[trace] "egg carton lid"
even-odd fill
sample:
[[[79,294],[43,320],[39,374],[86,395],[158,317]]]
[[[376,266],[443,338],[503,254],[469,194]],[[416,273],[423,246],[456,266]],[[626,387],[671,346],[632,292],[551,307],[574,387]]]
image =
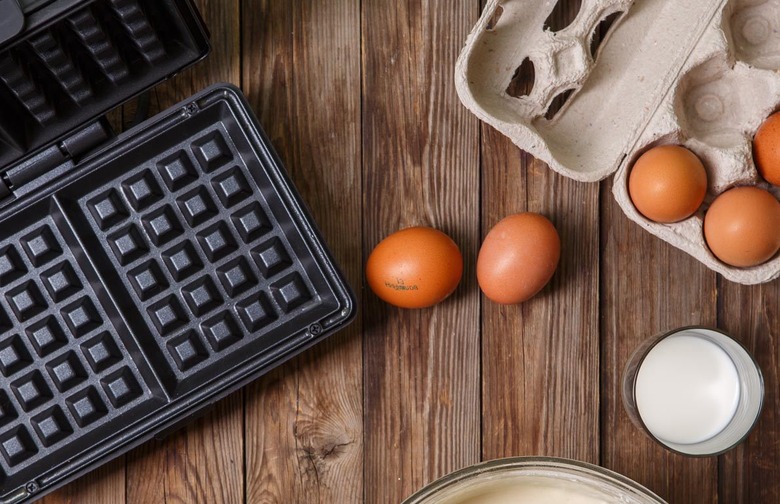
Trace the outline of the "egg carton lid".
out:
[[[544,27],[557,2],[553,0],[490,0],[469,37],[456,65],[456,82],[460,100],[478,117],[512,139],[514,143],[565,176],[583,182],[599,181],[614,173],[635,149],[638,141],[666,96],[677,81],[689,57],[726,2],[722,0],[679,2],[668,0],[583,0],[579,14],[569,25],[556,32]],[[527,94],[512,92],[512,82],[524,69],[535,73],[533,88]],[[552,112],[562,103],[558,113]]]

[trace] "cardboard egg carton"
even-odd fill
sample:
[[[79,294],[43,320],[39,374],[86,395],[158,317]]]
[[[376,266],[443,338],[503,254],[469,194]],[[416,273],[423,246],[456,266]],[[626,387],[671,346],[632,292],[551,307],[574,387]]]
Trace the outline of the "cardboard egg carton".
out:
[[[555,32],[544,24],[556,6],[556,0],[489,0],[456,65],[456,85],[461,100],[474,114],[512,139],[516,145],[547,163],[554,170],[577,181],[594,182],[615,174],[613,194],[627,216],[651,233],[686,252],[731,281],[755,285],[780,277],[780,255],[754,268],[734,268],[718,260],[707,247],[703,232],[703,216],[715,196],[736,185],[759,185],[780,196],[780,189],[761,181],[752,158],[752,138],[761,123],[780,106],[780,0],[705,0],[689,2],[666,0],[583,0],[578,16],[567,26]],[[628,174],[636,159],[649,148],[664,144],[681,144],[700,156],[708,172],[709,190],[704,204],[693,217],[674,224],[658,224],[643,217],[634,207],[628,194]],[[520,78],[534,83],[531,89],[516,89]]]

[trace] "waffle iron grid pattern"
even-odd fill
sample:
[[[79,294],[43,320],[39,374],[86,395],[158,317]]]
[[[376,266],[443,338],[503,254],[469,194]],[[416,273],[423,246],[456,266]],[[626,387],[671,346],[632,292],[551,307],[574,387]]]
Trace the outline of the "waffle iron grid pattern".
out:
[[[85,436],[120,413],[133,409],[152,397],[122,341],[115,336],[116,332],[84,273],[67,247],[53,219],[48,217],[13,236],[0,251],[0,369],[0,480],[32,464],[48,450],[67,445],[70,440]]]
[[[242,350],[243,343],[255,341],[245,337],[292,318],[296,309],[317,302],[311,278],[294,255],[280,223],[274,225],[262,193],[221,127],[217,127],[126,174],[108,189],[99,189],[80,198],[79,205],[86,212],[111,267],[122,275],[128,295],[141,318],[145,319],[156,350],[147,353],[163,357],[164,362],[151,358],[158,371],[173,380],[162,380],[170,393],[181,393],[196,382],[186,379],[218,361],[221,355]],[[278,341],[269,338],[269,345]]]

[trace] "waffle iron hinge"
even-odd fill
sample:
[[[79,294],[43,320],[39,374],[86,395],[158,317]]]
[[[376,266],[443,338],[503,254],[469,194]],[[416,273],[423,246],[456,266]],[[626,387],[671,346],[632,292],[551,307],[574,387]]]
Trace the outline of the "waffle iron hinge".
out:
[[[78,162],[101,145],[114,137],[114,132],[106,119],[102,118],[55,144],[50,146],[32,157],[0,174],[0,200],[11,197],[18,196],[23,187],[25,193],[35,190],[33,185],[38,186],[50,181],[77,166]]]

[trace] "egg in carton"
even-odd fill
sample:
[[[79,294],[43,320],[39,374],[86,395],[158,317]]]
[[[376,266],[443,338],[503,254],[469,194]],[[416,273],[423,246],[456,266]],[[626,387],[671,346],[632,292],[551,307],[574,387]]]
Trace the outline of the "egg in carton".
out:
[[[511,138],[514,143],[563,175],[582,182],[597,182],[615,173],[613,194],[627,216],[645,229],[691,255],[727,279],[744,284],[759,284],[780,277],[780,255],[754,268],[734,268],[717,259],[708,248],[703,234],[703,217],[714,197],[733,186],[758,185],[780,197],[780,188],[770,186],[759,177],[752,156],[752,138],[761,123],[780,106],[780,0],[705,0],[687,3],[674,0],[583,0],[577,16],[568,26],[556,31],[544,26],[556,7],[555,0],[490,0],[468,39],[456,65],[456,86],[463,104],[481,119]],[[679,223],[661,224],[648,220],[636,210],[628,194],[628,175],[636,159],[649,148],[665,144],[681,144],[700,156],[706,168],[709,182],[707,199],[695,215]],[[519,78],[534,81],[531,89],[516,89]]]

